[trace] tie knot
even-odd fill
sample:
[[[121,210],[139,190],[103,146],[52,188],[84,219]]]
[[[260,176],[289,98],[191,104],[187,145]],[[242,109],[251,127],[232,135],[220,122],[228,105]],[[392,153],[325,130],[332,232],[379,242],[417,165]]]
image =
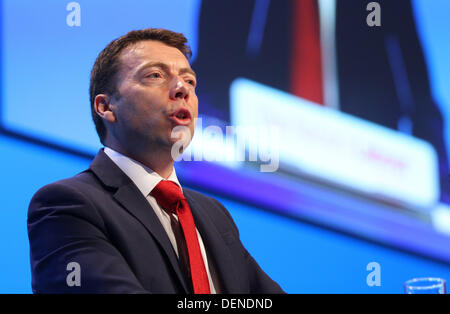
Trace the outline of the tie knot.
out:
[[[161,180],[155,187],[152,191],[151,194],[156,200],[158,204],[162,207],[175,213],[177,209],[177,205],[180,200],[184,200],[185,198],[181,191],[180,187],[175,183],[171,181],[165,180]]]

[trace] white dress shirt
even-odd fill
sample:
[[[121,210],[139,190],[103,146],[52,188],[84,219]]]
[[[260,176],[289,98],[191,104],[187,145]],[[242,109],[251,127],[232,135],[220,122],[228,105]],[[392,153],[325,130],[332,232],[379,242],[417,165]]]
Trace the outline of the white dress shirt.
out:
[[[178,257],[178,250],[175,235],[171,225],[171,219],[168,213],[160,207],[155,198],[150,193],[161,180],[165,180],[159,174],[142,164],[105,146],[104,151],[109,158],[130,178],[147,200],[162,224],[175,251]],[[197,229],[198,240],[201,252],[207,273],[211,292],[213,294],[217,294],[218,282],[217,277],[213,267],[209,264],[205,248],[200,234]],[[172,173],[167,180],[173,181],[175,183],[182,189],[181,185],[178,180],[175,171],[174,167]],[[175,219],[179,218],[174,214]]]

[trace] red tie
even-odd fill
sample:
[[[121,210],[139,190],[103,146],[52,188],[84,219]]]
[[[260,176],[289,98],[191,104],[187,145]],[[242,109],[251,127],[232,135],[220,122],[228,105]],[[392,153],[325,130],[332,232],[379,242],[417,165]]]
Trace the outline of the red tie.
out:
[[[162,180],[158,183],[151,193],[155,198],[159,205],[165,209],[169,210],[177,215],[185,238],[189,259],[190,270],[194,292],[196,294],[210,294],[210,289],[209,282],[204,262],[201,253],[193,216],[187,201],[178,185],[171,181]]]
[[[310,100],[319,104],[323,104],[323,88],[322,65],[320,35],[320,24],[318,6],[318,0],[296,0],[294,2],[293,43],[293,49],[291,83],[291,90],[294,95]]]

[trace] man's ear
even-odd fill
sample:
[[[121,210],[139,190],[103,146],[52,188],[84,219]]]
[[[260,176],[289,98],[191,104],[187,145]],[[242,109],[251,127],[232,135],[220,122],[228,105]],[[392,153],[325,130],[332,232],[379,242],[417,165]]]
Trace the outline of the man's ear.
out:
[[[104,94],[99,94],[95,97],[94,104],[95,110],[98,115],[103,119],[111,123],[113,123],[117,121],[116,116],[113,110],[114,106],[111,103],[111,99],[108,95]]]

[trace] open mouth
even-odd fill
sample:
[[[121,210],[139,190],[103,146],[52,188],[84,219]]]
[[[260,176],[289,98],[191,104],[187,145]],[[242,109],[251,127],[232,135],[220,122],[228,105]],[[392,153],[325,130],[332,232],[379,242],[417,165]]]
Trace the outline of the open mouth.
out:
[[[190,112],[186,109],[184,108],[180,108],[169,116],[169,118],[177,124],[180,125],[188,125],[191,121],[191,116]]]

